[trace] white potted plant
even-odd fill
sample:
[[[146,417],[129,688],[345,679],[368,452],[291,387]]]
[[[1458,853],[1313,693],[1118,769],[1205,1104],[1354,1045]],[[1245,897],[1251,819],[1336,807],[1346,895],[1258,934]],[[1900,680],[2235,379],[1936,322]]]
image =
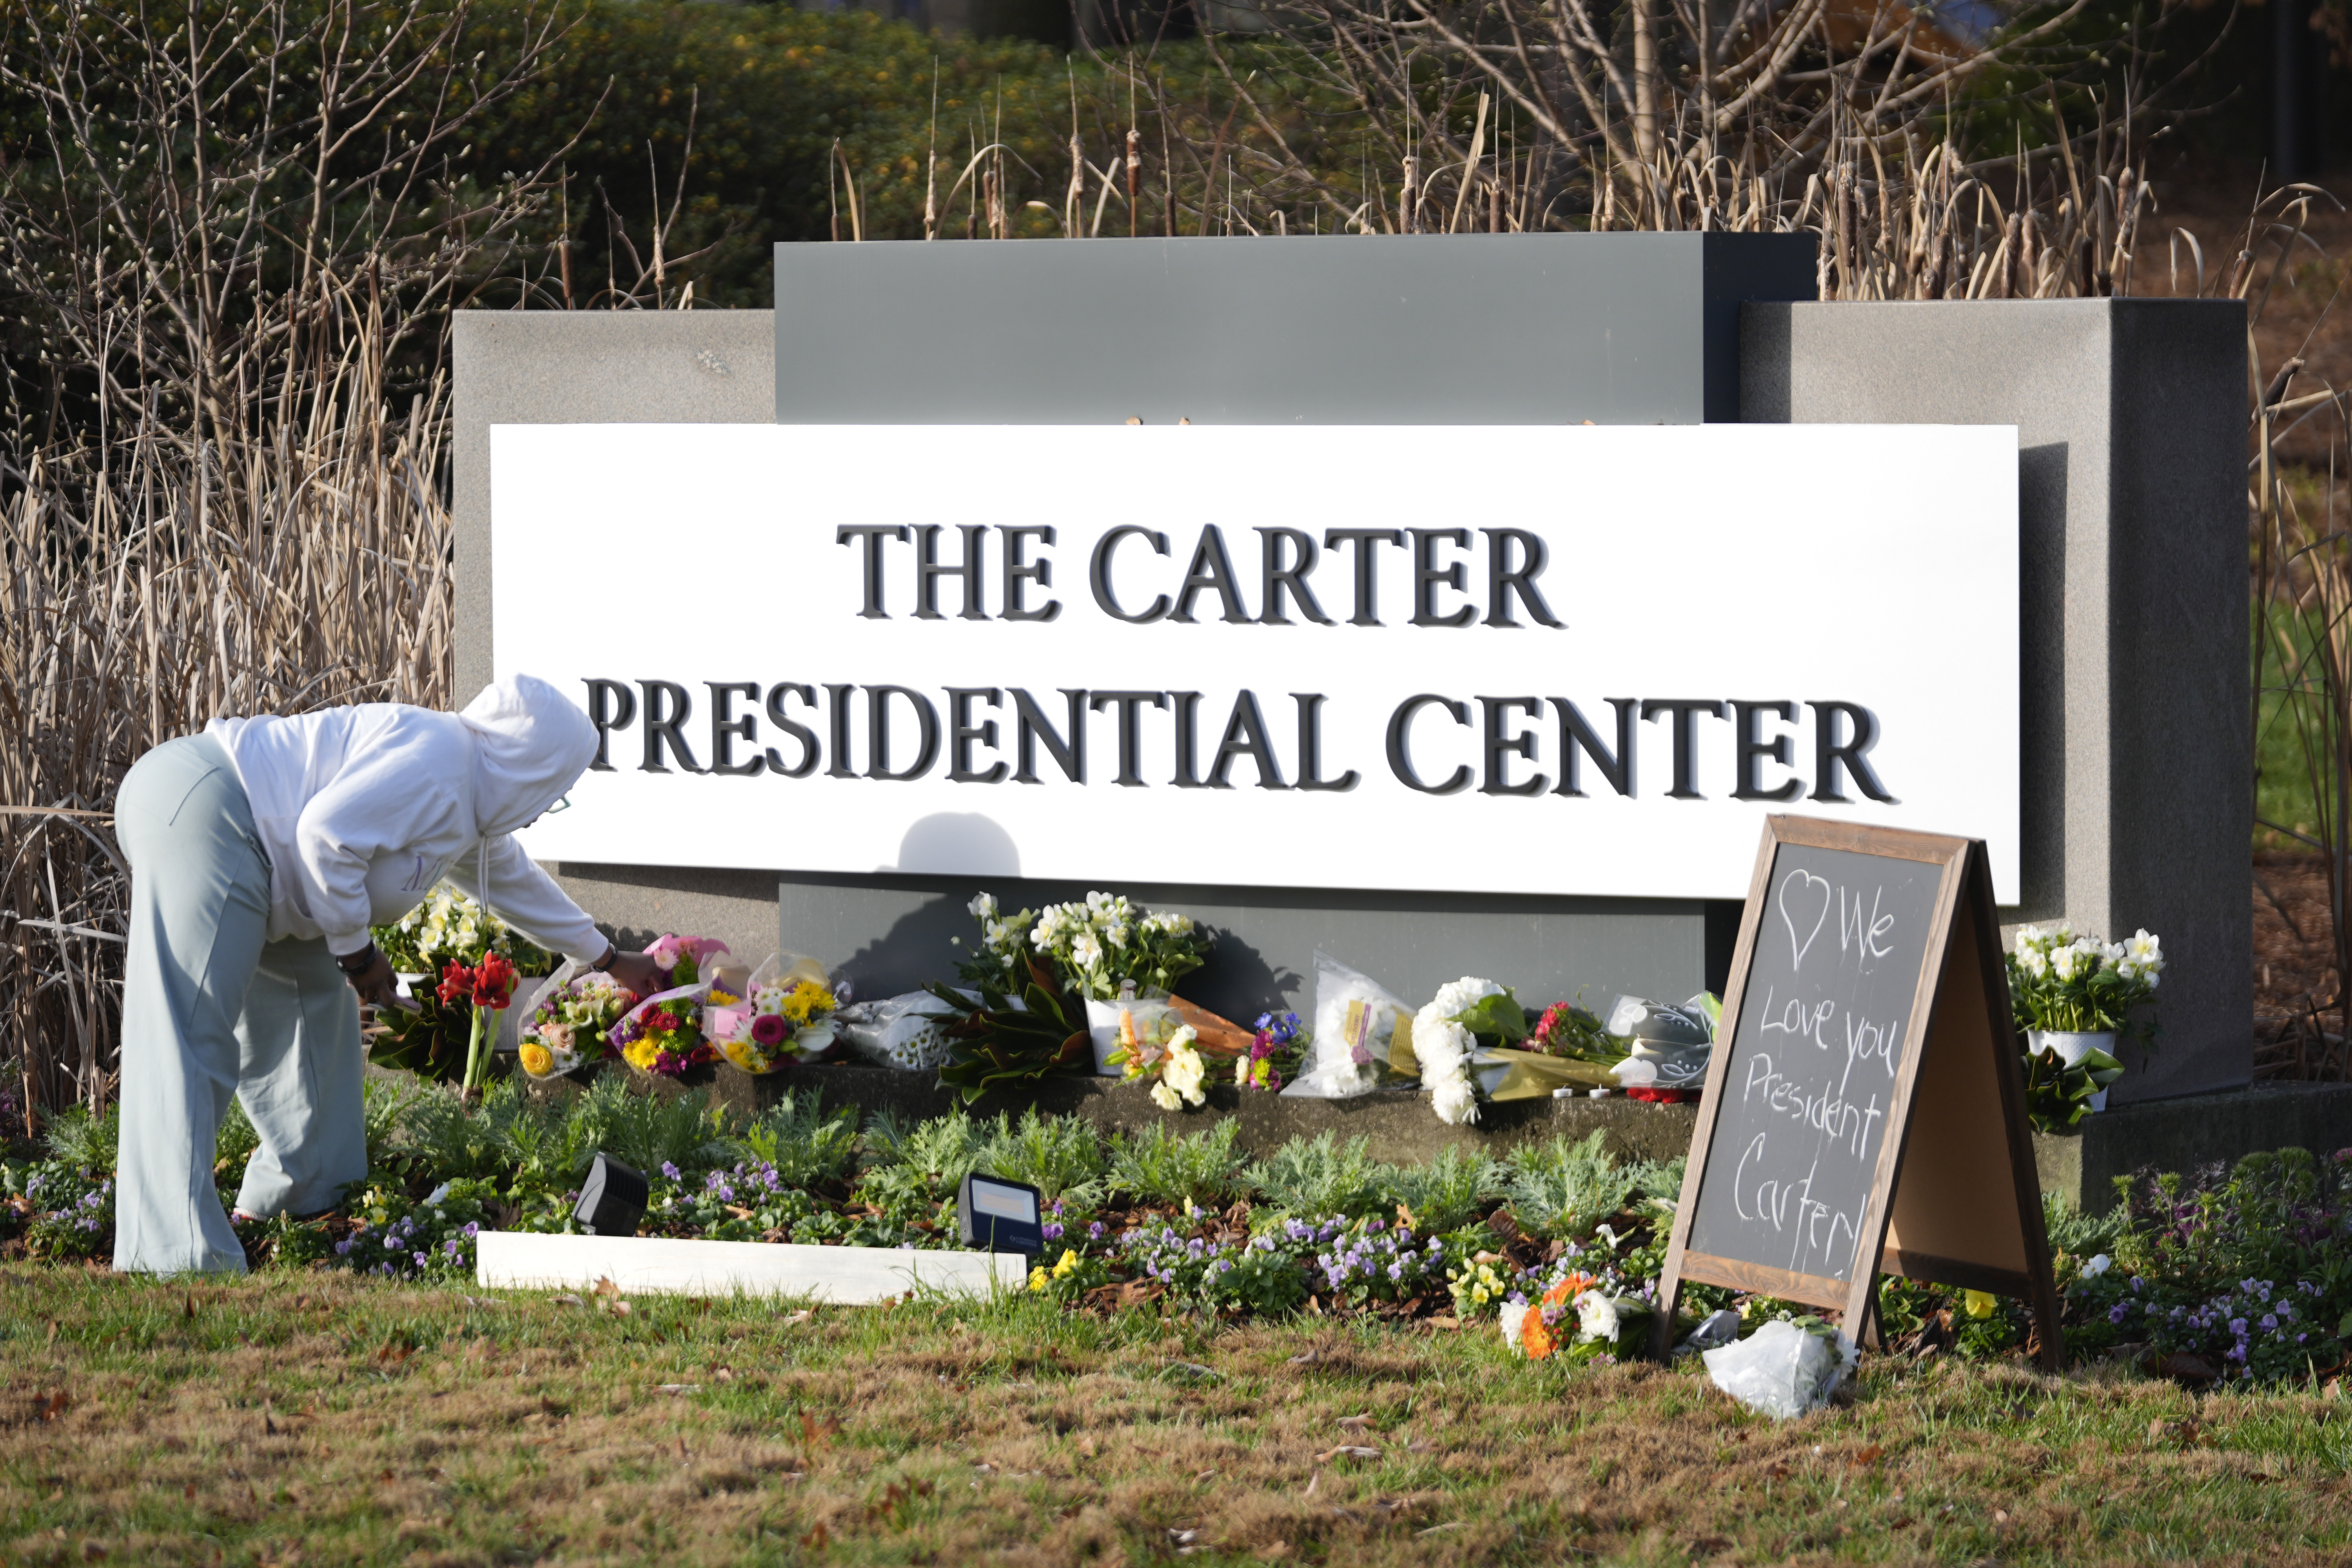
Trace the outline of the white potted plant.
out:
[[[2164,964],[2159,940],[2143,929],[2123,942],[2106,943],[2093,936],[2078,936],[2063,922],[2050,928],[2023,927],[2006,960],[2015,1022],[2025,1035],[2031,1108],[2036,1125],[2050,1131],[2074,1125],[2084,1114],[2105,1110],[2107,1087],[2125,1071],[2114,1050],[2119,1038],[2137,1036],[2145,1044],[2153,1042],[2153,1023],[2132,1021],[2133,1011],[2152,1001]]]

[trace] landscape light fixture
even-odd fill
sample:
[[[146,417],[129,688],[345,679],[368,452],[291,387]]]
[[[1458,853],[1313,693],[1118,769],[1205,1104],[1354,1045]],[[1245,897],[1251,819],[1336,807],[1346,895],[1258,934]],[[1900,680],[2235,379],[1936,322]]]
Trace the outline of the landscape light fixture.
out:
[[[958,1193],[959,1237],[965,1247],[986,1251],[1017,1253],[1034,1257],[1043,1254],[1041,1195],[1035,1187],[975,1173],[966,1175]]]
[[[574,1217],[587,1234],[606,1237],[634,1237],[645,1211],[649,1192],[646,1176],[602,1152],[596,1152],[583,1185]]]

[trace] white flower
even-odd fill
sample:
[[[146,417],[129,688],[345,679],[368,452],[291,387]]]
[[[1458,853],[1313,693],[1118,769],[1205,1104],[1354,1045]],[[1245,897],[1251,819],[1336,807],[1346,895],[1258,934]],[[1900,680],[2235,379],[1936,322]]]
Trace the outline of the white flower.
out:
[[[1620,1331],[1620,1316],[1615,1300],[1596,1289],[1584,1291],[1574,1298],[1572,1304],[1577,1313],[1580,1333],[1587,1339],[1614,1342]]]
[[[2040,979],[2048,973],[2050,962],[2045,952],[2039,946],[2026,947],[2021,937],[2017,957],[2020,966],[2030,977]]]
[[[1492,981],[1465,976],[1456,981],[1441,986],[1433,1001],[1422,1010],[1424,1015],[1433,1011],[1438,1018],[1454,1018],[1487,997],[1503,994],[1505,988]]]
[[[2061,982],[2069,981],[2074,978],[2081,968],[2084,954],[2078,946],[2070,945],[2053,951],[2048,958],[2052,973]]]
[[[1154,1083],[1150,1092],[1151,1100],[1163,1110],[1171,1112],[1181,1109],[1181,1101],[1177,1091],[1163,1079]]]
[[[2166,963],[2161,952],[2159,939],[2141,929],[2122,944],[2128,961],[2141,970],[2152,975],[2161,972]]]
[[[1472,1037],[1465,1026],[1442,1016],[1433,1016],[1433,1002],[1416,1016],[1412,1025],[1412,1044],[1424,1080],[1433,1083],[1457,1067],[1471,1047]]]
[[[1433,1097],[1433,1108],[1440,1120],[1450,1125],[1461,1125],[1477,1121],[1477,1110],[1475,1089],[1466,1072],[1457,1068],[1455,1072],[1436,1086]]]
[[[991,920],[997,914],[998,905],[992,894],[983,891],[977,894],[968,905],[968,912],[976,919],[983,921]]]
[[[1168,1045],[1168,1058],[1161,1074],[1161,1084],[1171,1088],[1187,1102],[1195,1106],[1204,1103],[1202,1083],[1205,1070],[1203,1062],[1193,1044],[1197,1037],[1196,1032],[1188,1025],[1178,1030]]]
[[[1505,1302],[1501,1307],[1499,1327],[1506,1346],[1517,1353],[1524,1353],[1522,1332],[1525,1318],[1531,1308],[1524,1303]]]
[[[1072,942],[1070,952],[1071,959],[1082,968],[1092,968],[1102,960],[1103,951],[1101,943],[1091,931],[1082,931]]]
[[[1111,948],[1123,950],[1130,934],[1129,926],[1123,922],[1110,925],[1103,929],[1102,935]]]
[[[2112,1266],[2112,1260],[2108,1255],[2103,1253],[2095,1256],[2084,1263],[2080,1270],[2080,1277],[2086,1279],[2097,1278],[2106,1272]]]

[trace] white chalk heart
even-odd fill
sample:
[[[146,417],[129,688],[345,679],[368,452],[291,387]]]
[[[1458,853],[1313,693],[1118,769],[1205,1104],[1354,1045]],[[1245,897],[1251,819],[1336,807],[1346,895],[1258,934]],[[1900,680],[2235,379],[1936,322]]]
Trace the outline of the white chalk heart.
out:
[[[1801,970],[1802,960],[1825,921],[1831,900],[1831,884],[1825,879],[1801,868],[1793,871],[1781,881],[1778,900],[1780,911],[1791,939],[1794,969]],[[1819,907],[1809,929],[1801,937],[1799,929],[1802,923],[1801,904],[1816,887],[1818,890]],[[1798,888],[1799,912],[1791,913],[1790,890],[1793,886]]]

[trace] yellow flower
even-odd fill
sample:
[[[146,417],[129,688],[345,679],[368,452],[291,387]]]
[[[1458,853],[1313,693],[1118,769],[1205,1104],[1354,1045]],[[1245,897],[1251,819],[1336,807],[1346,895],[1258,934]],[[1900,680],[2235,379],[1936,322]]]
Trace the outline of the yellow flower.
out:
[[[1962,1292],[1965,1310],[1970,1318],[1981,1320],[1992,1316],[1998,1306],[1998,1299],[1990,1293],[1968,1289]]]
[[[1028,1288],[1032,1293],[1042,1293],[1046,1288],[1048,1277],[1046,1269],[1042,1266],[1035,1266],[1031,1272]]]
[[[537,1040],[525,1040],[520,1047],[520,1059],[526,1071],[535,1077],[545,1077],[553,1070],[555,1059],[552,1052]]]
[[[796,1026],[807,1024],[815,1015],[833,1011],[836,999],[827,987],[814,981],[803,981],[794,986],[785,998],[782,1005],[782,1014]]]
[[[1074,1249],[1066,1249],[1064,1255],[1054,1268],[1052,1276],[1056,1279],[1064,1278],[1075,1270],[1077,1266],[1078,1260]]]
[[[659,1054],[659,1047],[652,1037],[648,1036],[641,1037],[624,1047],[623,1057],[631,1066],[642,1070],[650,1070]]]
[[[726,1006],[736,1005],[741,1001],[740,997],[728,992],[722,987],[714,985],[707,997],[710,1005]]]

